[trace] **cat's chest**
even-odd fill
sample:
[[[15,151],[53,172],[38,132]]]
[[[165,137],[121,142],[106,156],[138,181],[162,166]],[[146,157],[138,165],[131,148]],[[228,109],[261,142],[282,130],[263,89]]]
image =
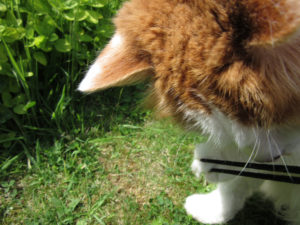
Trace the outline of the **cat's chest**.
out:
[[[239,148],[243,148],[250,145],[255,141],[255,137],[258,133],[255,128],[245,126],[238,122],[231,119],[214,107],[209,114],[203,112],[190,109],[184,109],[184,118],[193,128],[201,130],[204,134],[208,135],[211,140],[217,144],[223,145],[225,146],[234,142]]]
[[[189,109],[184,111],[184,116],[190,125],[204,133],[209,137],[208,141],[214,143],[214,145],[219,147],[223,151],[232,152],[232,155],[242,153],[247,155],[253,160],[268,162],[274,161],[282,156],[295,159],[298,157],[298,153],[300,149],[300,142],[299,138],[300,134],[300,126],[295,126],[291,127],[285,126],[267,129],[255,126],[246,126],[229,118],[217,109],[212,110],[211,114],[208,114]]]

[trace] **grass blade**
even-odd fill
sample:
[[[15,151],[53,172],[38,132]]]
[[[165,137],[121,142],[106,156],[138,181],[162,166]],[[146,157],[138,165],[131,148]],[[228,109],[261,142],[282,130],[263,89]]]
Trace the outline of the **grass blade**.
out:
[[[5,170],[17,160],[21,154],[21,153],[11,158],[6,160],[1,166],[1,172],[3,172]]]
[[[26,81],[24,73],[22,71],[18,65],[16,61],[13,56],[13,55],[8,46],[4,40],[3,38],[2,40],[4,45],[10,60],[16,72],[18,80],[20,81],[26,93],[27,97],[29,97],[29,87]]]

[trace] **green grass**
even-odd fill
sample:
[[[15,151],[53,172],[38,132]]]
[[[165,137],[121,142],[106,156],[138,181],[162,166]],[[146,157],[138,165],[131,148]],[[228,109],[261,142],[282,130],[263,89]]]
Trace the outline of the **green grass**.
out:
[[[5,0],[1,5],[0,17],[3,22],[0,40],[0,70],[1,79],[0,86],[1,102],[0,107],[0,224],[78,224],[111,224],[190,225],[199,224],[186,214],[183,208],[184,201],[187,196],[194,193],[207,193],[215,187],[202,180],[196,180],[190,169],[195,144],[205,140],[200,135],[184,133],[168,121],[154,122],[148,112],[136,108],[145,89],[144,84],[133,87],[109,89],[96,95],[85,96],[75,90],[87,66],[95,57],[95,52],[103,47],[112,34],[114,29],[109,20],[124,1],[120,0],[100,1],[106,4],[99,8],[99,0],[75,1],[55,0],[17,1]],[[267,225],[282,224],[273,214],[272,204],[260,198],[252,198],[247,204],[245,209],[227,225]],[[79,12],[89,12],[89,17],[78,19]],[[72,12],[78,15],[72,20]],[[85,10],[93,10],[99,15]],[[68,8],[73,1],[74,7]],[[8,30],[4,34],[3,27]]]
[[[0,183],[0,224],[113,224],[125,224],[178,225],[199,224],[186,214],[183,208],[184,199],[189,195],[197,192],[202,193],[211,191],[214,187],[206,184],[204,180],[197,180],[190,171],[194,144],[205,140],[202,136],[184,133],[168,121],[155,122],[149,117],[144,122],[132,123],[128,122],[115,124],[110,131],[105,131],[99,126],[95,126],[80,133],[76,136],[63,135],[52,144],[36,143],[33,153],[24,162],[22,154],[10,162],[3,163],[1,167],[3,174]],[[246,208],[229,225],[266,225],[283,224],[273,216],[272,204],[259,198],[253,198],[247,204]]]

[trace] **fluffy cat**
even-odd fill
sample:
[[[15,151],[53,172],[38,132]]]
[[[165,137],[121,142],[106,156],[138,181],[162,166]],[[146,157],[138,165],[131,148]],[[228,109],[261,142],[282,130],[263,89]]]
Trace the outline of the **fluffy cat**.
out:
[[[155,104],[155,108],[163,115],[170,115],[180,122],[209,136],[208,142],[196,146],[192,168],[197,177],[203,173],[208,181],[218,183],[217,189],[209,194],[196,194],[186,198],[185,207],[187,212],[199,221],[210,224],[223,223],[231,219],[243,206],[246,199],[255,191],[260,190],[273,200],[278,211],[293,224],[300,224],[300,187],[295,185],[210,172],[211,168],[218,168],[218,165],[202,163],[200,159],[205,158],[248,162],[259,161],[287,165],[300,165],[300,123],[299,119],[300,105],[300,1],[296,0],[132,0],[125,3],[115,19],[116,33],[107,46],[93,64],[79,86],[80,91],[89,93],[115,86],[128,85],[147,79],[152,83],[151,97]]]

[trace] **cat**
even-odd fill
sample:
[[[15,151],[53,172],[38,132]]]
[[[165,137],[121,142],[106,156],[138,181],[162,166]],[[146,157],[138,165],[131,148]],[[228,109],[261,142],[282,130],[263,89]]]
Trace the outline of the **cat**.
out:
[[[202,162],[202,158],[247,162],[262,162],[272,164],[299,165],[300,153],[300,123],[299,119],[300,103],[300,0],[140,0],[132,0],[124,3],[114,20],[116,31],[112,39],[90,68],[78,88],[82,92],[90,93],[117,86],[129,85],[148,79],[151,84],[150,97],[154,103],[156,111],[165,116],[171,116],[188,128],[196,130],[209,136],[208,141],[197,146],[195,150],[192,170],[198,177],[203,173],[208,181],[218,184],[216,190],[207,194],[195,194],[187,198],[184,206],[187,212],[200,222],[210,224],[224,223],[230,220],[242,209],[247,198],[256,191],[260,191],[273,200],[278,213],[292,224],[300,224],[300,187],[297,185],[210,172],[211,168],[217,168],[221,166]]]

